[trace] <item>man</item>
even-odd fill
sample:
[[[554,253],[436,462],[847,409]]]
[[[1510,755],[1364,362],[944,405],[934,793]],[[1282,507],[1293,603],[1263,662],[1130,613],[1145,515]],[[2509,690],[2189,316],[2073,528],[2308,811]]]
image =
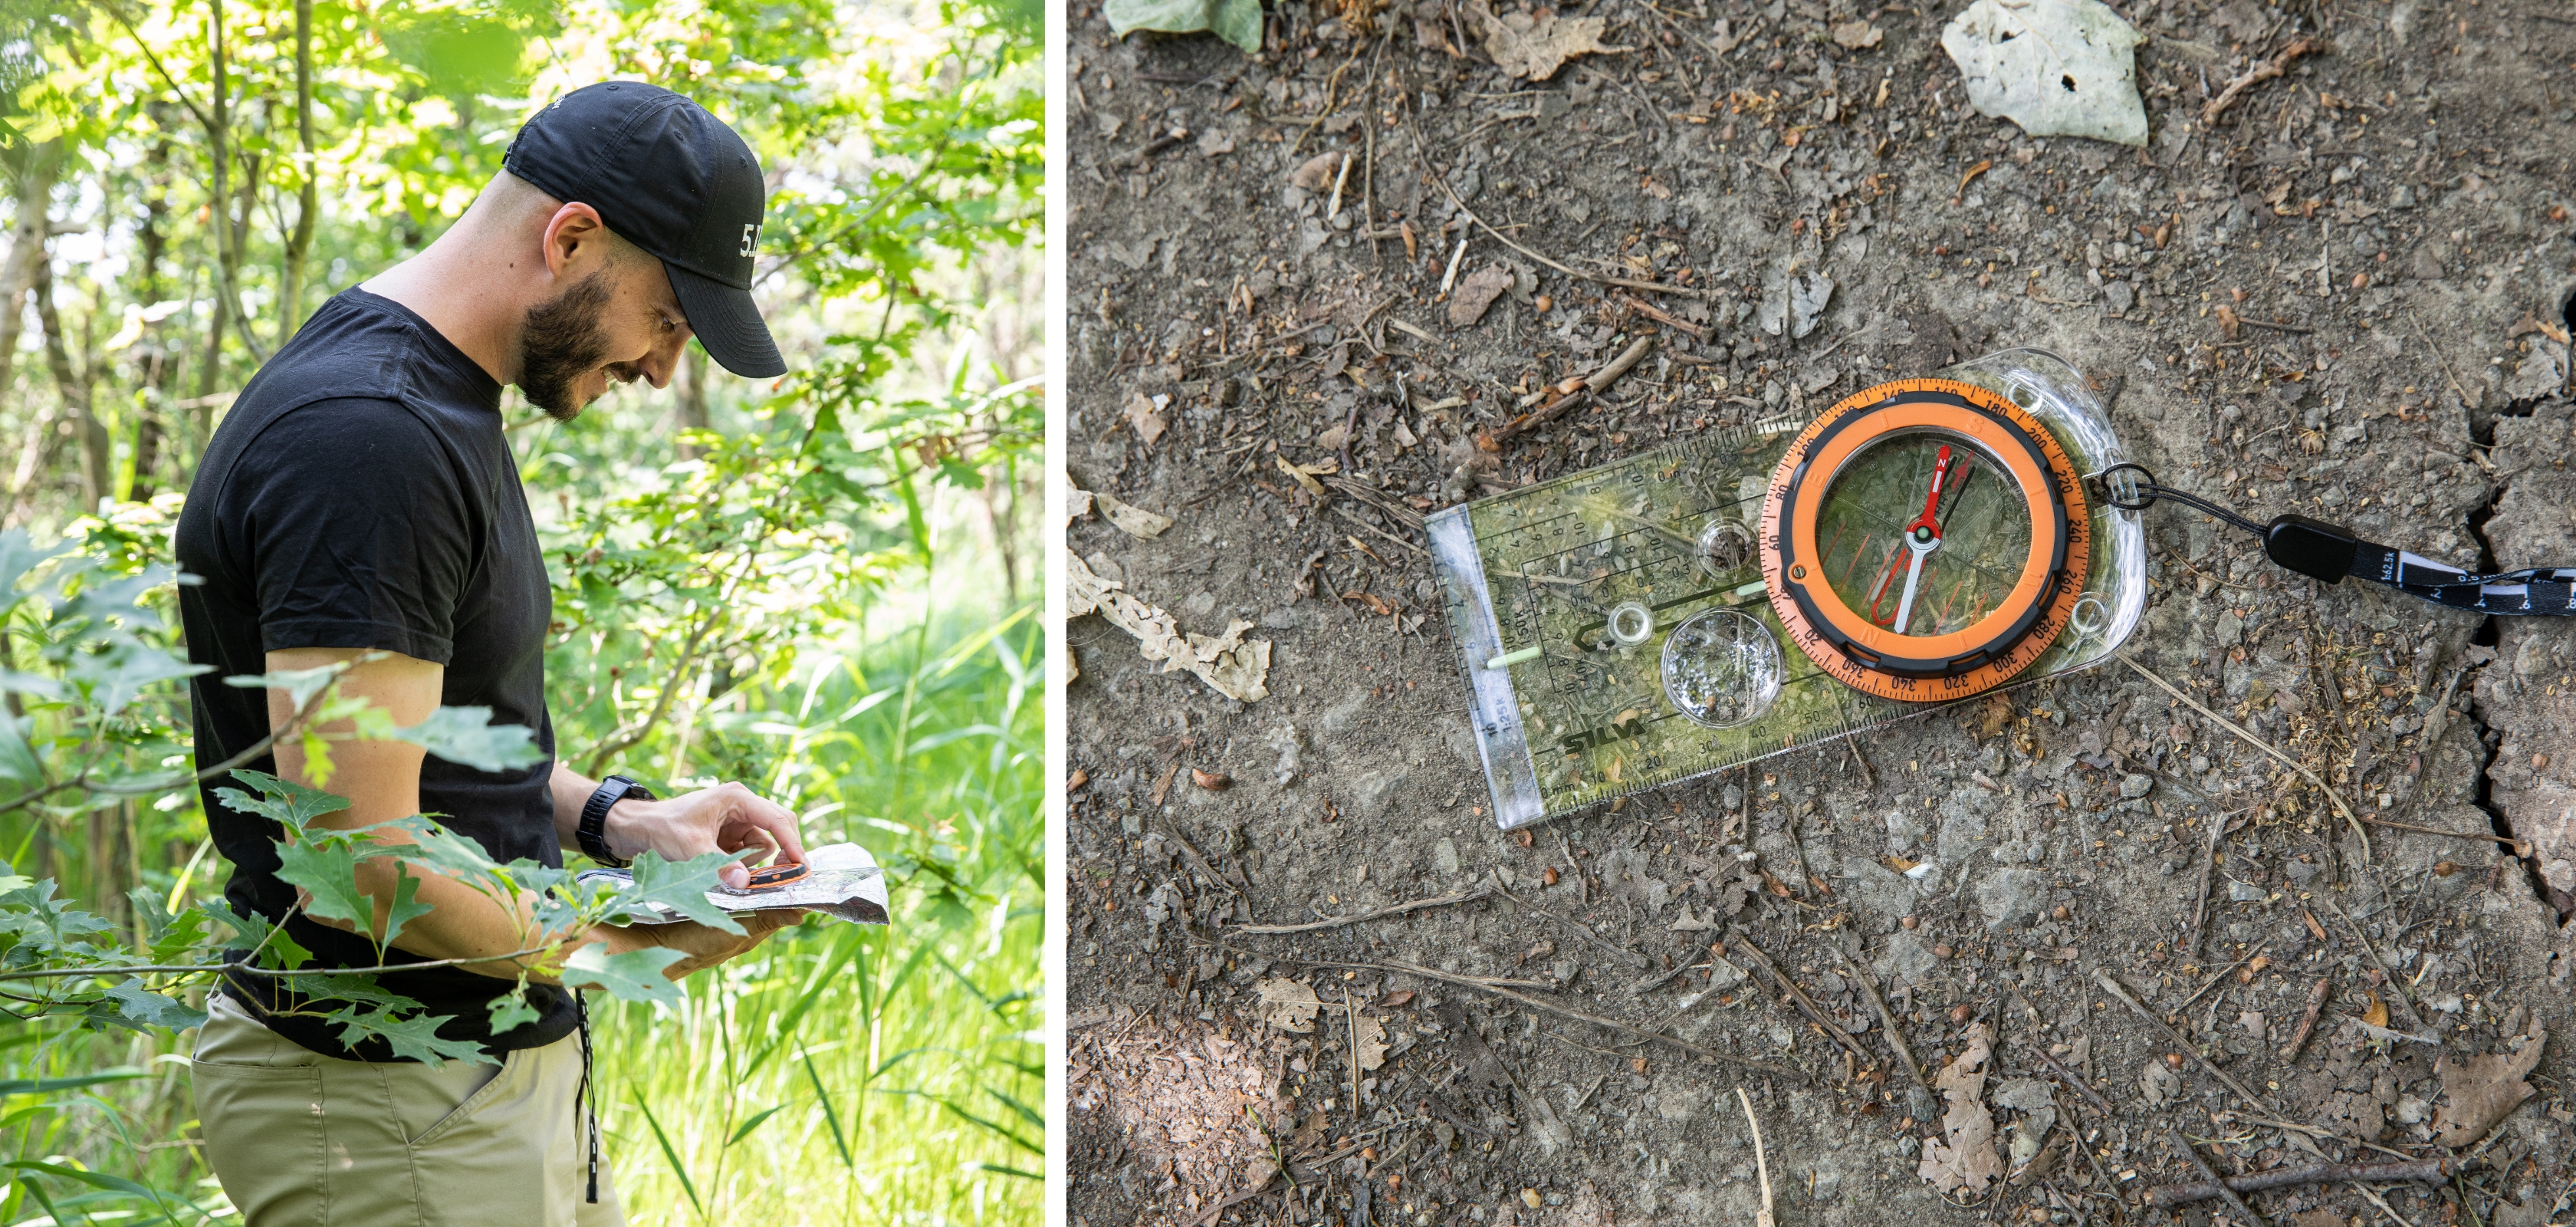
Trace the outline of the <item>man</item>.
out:
[[[664,386],[691,335],[736,374],[766,378],[785,369],[748,292],[765,191],[758,164],[740,136],[683,96],[624,81],[582,88],[542,110],[519,131],[497,176],[461,219],[424,252],[325,304],[245,388],[210,442],[176,531],[177,558],[203,584],[180,589],[190,656],[213,670],[192,683],[197,761],[214,764],[248,749],[294,715],[286,694],[225,686],[222,677],[355,661],[338,684],[411,725],[443,705],[491,707],[495,724],[525,724],[551,755],[542,656],[552,608],[547,575],[498,409],[504,383],[562,421],[620,381]],[[462,962],[382,975],[381,987],[419,1000],[447,1038],[480,1042],[502,1065],[400,1061],[380,1041],[349,1049],[312,1016],[334,1005],[282,999],[272,980],[232,975],[195,1047],[193,1082],[209,1161],[248,1224],[617,1224],[623,1219],[600,1162],[586,1091],[587,1031],[577,993],[533,975],[526,995],[538,1018],[493,1035],[487,1003],[515,986],[534,956],[516,958],[520,916],[457,881],[430,877],[416,896],[434,909],[408,924],[386,962]],[[567,847],[617,865],[649,849],[671,859],[753,848],[804,858],[793,814],[734,783],[662,801],[618,778],[587,780],[557,761],[495,774],[431,758],[404,742],[341,742],[327,786],[352,805],[320,821],[347,829],[429,811],[503,861],[525,856],[558,866]],[[224,807],[216,778],[201,794],[216,846],[235,866],[225,897],[242,915],[287,916],[297,892],[276,877],[278,824]],[[689,923],[565,934],[559,951],[603,941],[611,953],[657,944],[684,951],[673,978],[737,957],[794,916],[789,912],[735,936]],[[376,965],[367,939],[296,914],[285,931],[327,968]],[[290,741],[251,766],[304,780],[302,752]],[[392,867],[377,857],[359,883],[382,901],[392,898]]]

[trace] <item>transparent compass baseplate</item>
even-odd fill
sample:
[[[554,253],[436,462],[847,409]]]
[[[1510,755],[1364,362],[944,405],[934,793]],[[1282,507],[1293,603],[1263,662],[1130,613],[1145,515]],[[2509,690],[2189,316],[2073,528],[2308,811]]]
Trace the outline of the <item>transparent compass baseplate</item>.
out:
[[[1805,418],[1782,418],[1704,432],[1614,464],[1578,472],[1436,514],[1425,522],[1498,826],[1510,830],[1985,696],[1920,702],[1878,698],[1836,682],[1790,643],[1767,595],[1754,544],[1766,485]],[[2102,662],[2134,631],[2146,596],[2144,540],[2137,514],[2110,508],[2093,476],[2128,458],[2080,371],[2055,354],[2028,348],[1997,352],[1935,373],[1993,390],[2038,419],[2088,480],[2093,549],[2074,616],[2043,653],[1999,690],[2074,672]]]

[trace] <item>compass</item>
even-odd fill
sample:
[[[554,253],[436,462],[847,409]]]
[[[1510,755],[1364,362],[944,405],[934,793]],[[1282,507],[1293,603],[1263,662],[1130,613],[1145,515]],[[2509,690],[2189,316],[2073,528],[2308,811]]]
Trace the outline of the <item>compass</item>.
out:
[[[1791,640],[1822,670],[1855,689],[1890,700],[1925,701],[1964,698],[2002,685],[2038,659],[2073,618],[2090,564],[2093,528],[2078,467],[2048,429],[2009,398],[1983,386],[1944,379],[1910,379],[1878,385],[1839,402],[1794,437],[1767,485],[1757,538],[1760,565],[1774,612]]]

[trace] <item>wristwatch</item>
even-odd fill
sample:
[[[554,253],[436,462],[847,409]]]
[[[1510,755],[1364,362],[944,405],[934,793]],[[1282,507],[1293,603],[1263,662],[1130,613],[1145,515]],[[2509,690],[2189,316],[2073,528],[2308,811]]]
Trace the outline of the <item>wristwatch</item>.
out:
[[[612,775],[605,779],[589,798],[584,806],[576,831],[577,842],[583,853],[598,864],[610,868],[627,868],[631,862],[612,853],[605,841],[604,826],[609,810],[622,799],[635,798],[649,801],[657,799],[655,794],[627,777]]]

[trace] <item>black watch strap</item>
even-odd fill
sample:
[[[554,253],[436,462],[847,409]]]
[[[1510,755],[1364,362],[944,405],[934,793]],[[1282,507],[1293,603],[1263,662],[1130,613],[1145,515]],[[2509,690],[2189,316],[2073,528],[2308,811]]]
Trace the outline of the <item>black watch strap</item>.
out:
[[[657,799],[654,793],[629,778],[612,775],[605,779],[587,800],[577,826],[576,837],[581,851],[598,864],[611,868],[626,868],[631,862],[610,852],[604,837],[604,826],[609,810],[619,801],[631,797],[646,800]]]

